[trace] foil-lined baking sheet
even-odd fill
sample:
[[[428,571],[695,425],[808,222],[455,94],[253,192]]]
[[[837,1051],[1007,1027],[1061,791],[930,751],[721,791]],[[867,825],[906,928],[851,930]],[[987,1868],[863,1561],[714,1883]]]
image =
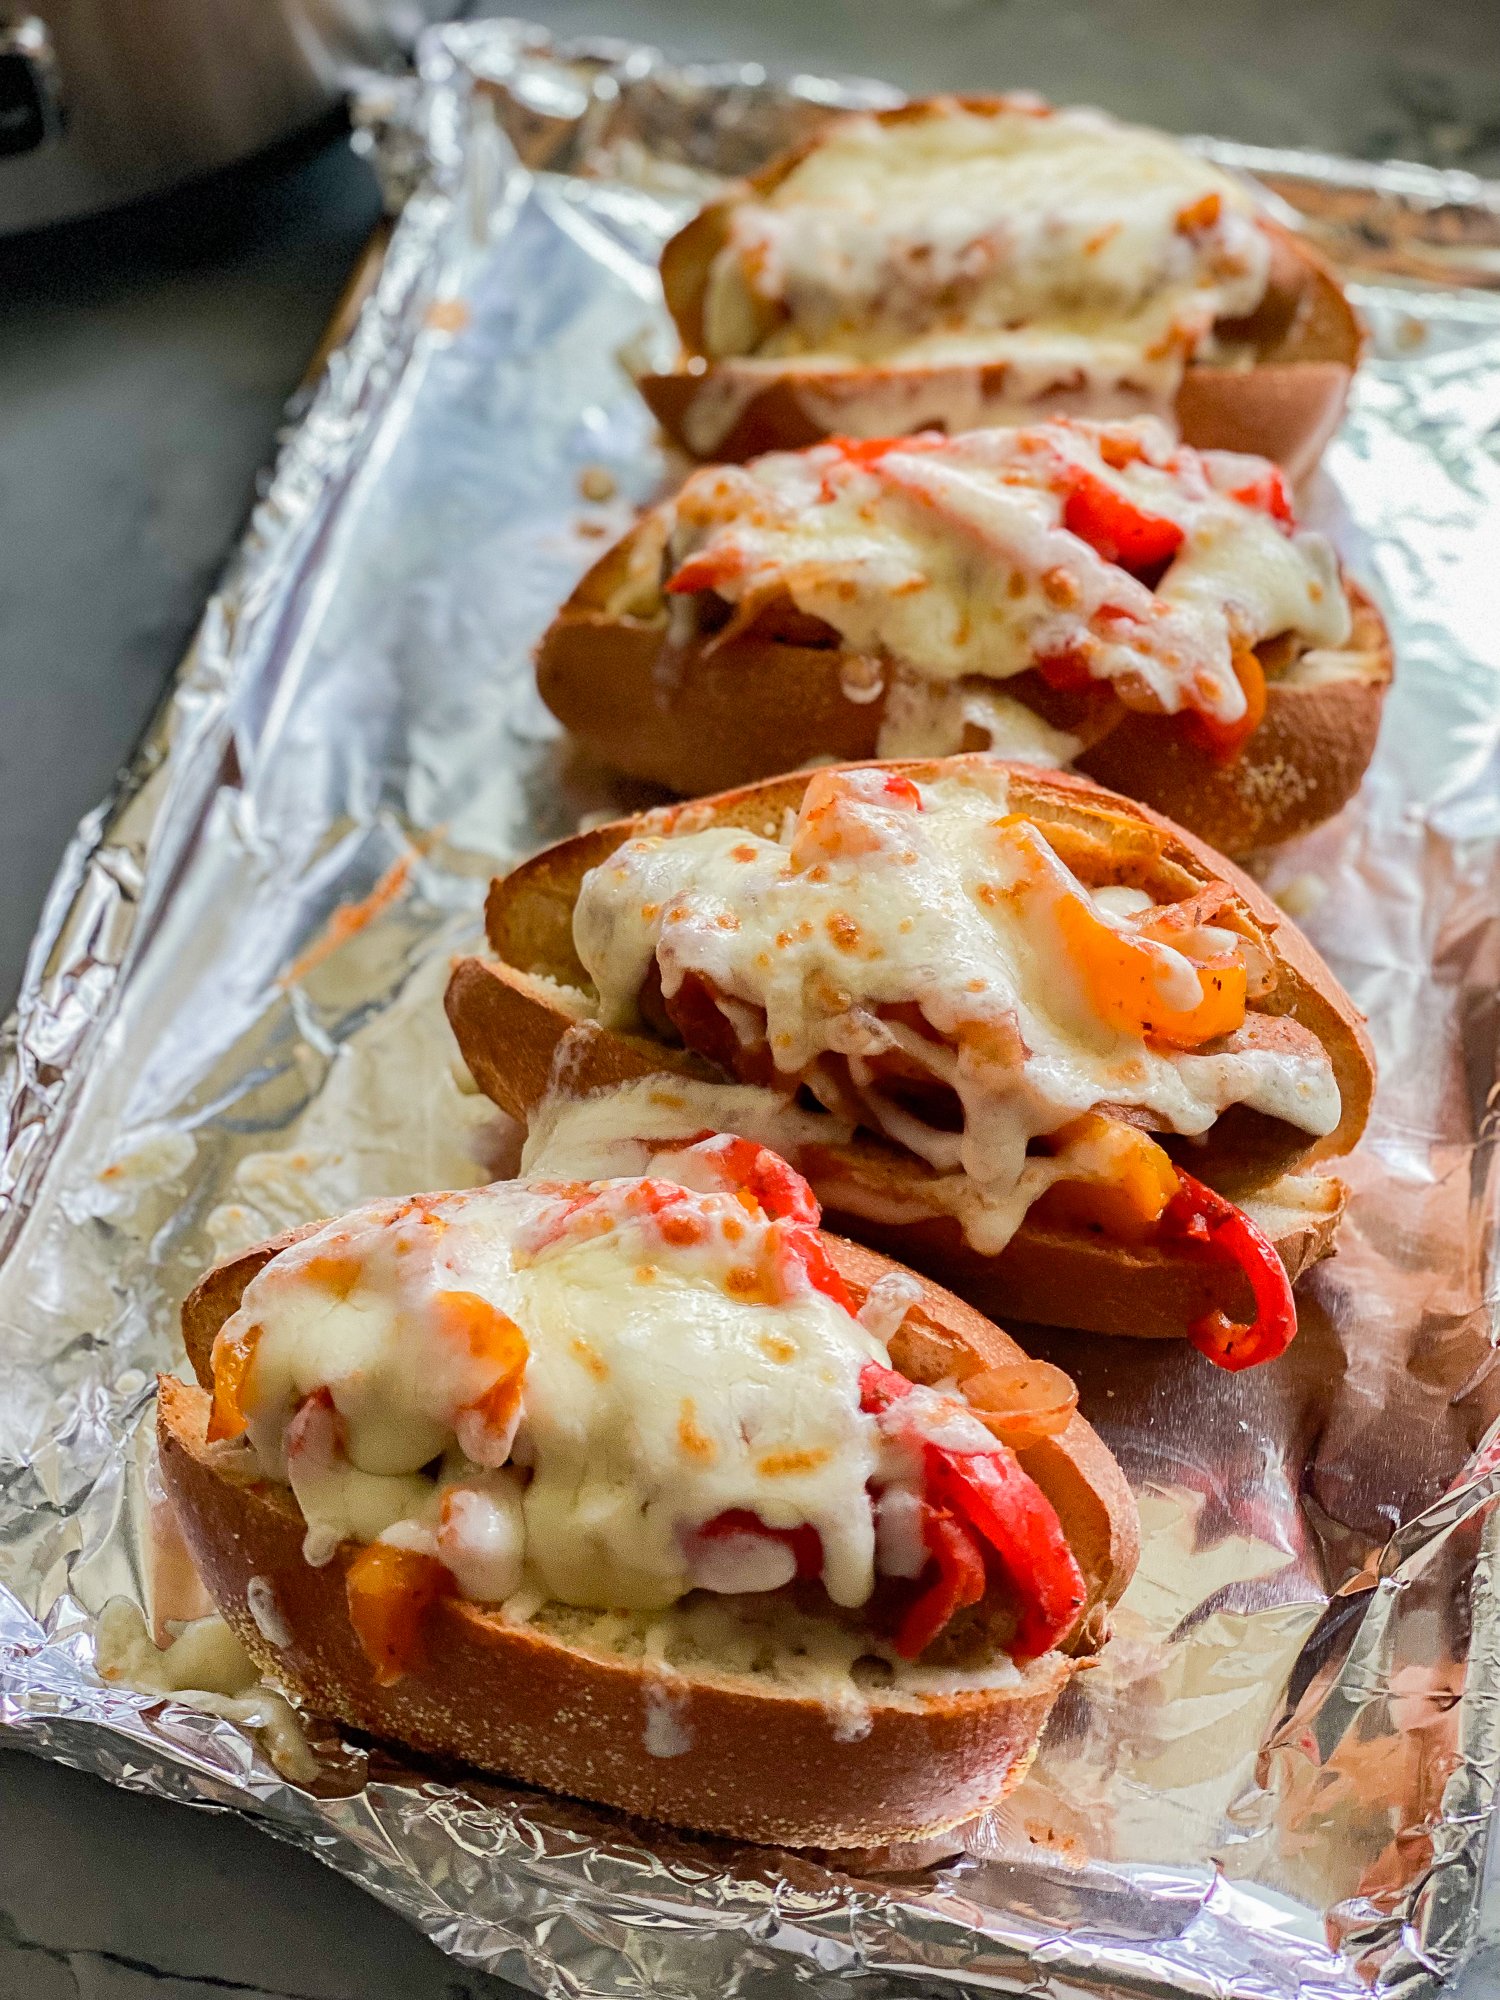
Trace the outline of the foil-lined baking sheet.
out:
[[[516,1135],[458,1076],[438,1002],[449,953],[473,940],[490,871],[625,797],[559,746],[529,683],[528,649],[580,571],[665,471],[623,363],[666,340],[654,257],[714,174],[750,167],[836,102],[882,100],[879,88],[673,68],[638,48],[554,49],[540,31],[501,21],[432,35],[408,104],[377,135],[401,214],[373,292],[298,423],[161,718],[119,797],[84,824],[56,883],[8,1034],[0,1225],[0,1717],[16,1743],[144,1791],[243,1811],[366,1885],[458,1956],[559,1995],[775,1995],[796,1984],[858,2000],[928,1991],[1292,1996],[1432,1992],[1475,1942],[1500,1751],[1500,1618],[1495,1599],[1500,1386],[1494,1362],[1495,1113],[1500,1022],[1500,194],[1464,177],[1214,147],[1267,182],[1354,271],[1373,350],[1310,504],[1391,614],[1400,666],[1374,771],[1357,805],[1266,870],[1370,1015],[1383,1075],[1339,1255],[1304,1287],[1302,1334],[1282,1363],[1231,1379],[1183,1348],[1036,1335],[1082,1382],[1084,1406],[1125,1462],[1142,1505],[1145,1551],[1110,1650],[1065,1699],[1024,1788],[951,1858],[846,1865],[663,1834],[569,1802],[400,1761],[312,1722],[300,1781],[270,1733],[95,1672],[97,1615],[161,1595],[148,1451],[153,1370],[178,1363],[175,1305],[213,1254],[372,1193],[477,1182],[513,1161]]]

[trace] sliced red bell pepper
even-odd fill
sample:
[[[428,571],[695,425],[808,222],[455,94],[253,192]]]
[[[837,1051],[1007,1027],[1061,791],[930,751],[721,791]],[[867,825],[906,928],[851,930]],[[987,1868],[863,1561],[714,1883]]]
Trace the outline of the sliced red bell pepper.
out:
[[[854,1317],[855,1307],[842,1278],[832,1260],[819,1232],[805,1224],[781,1221],[772,1225],[780,1259],[800,1267],[813,1289],[825,1295]]]
[[[1017,1624],[1011,1650],[1019,1660],[1035,1657],[1058,1643],[1075,1622],[1087,1595],[1083,1578],[1053,1506],[1007,1447],[998,1444],[987,1450],[963,1453],[924,1440],[925,1497],[935,1509],[947,1509],[993,1549],[1008,1577],[1017,1605]],[[860,1371],[862,1408],[880,1414],[911,1393],[913,1385],[896,1371],[871,1361]]]
[[[1258,475],[1230,493],[1229,497],[1242,504],[1264,511],[1285,528],[1290,529],[1295,523],[1294,510],[1284,475],[1279,467],[1268,463]]]
[[[744,562],[734,547],[711,544],[689,555],[666,581],[664,588],[668,594],[694,594],[707,591],[718,591],[720,586],[743,574]]]
[[[1076,1621],[1086,1597],[1085,1583],[1053,1505],[1003,1445],[989,1452],[957,1454],[929,1444],[927,1451],[928,1491],[954,1508],[993,1548],[1009,1578],[1017,1600],[1018,1616],[1011,1651],[1017,1659],[1031,1659],[1059,1644]]]
[[[710,1134],[683,1143],[723,1176],[724,1192],[737,1192],[770,1219],[756,1271],[765,1299],[784,1299],[797,1289],[798,1277],[854,1316],[855,1306],[816,1225],[822,1212],[811,1189],[796,1170],[769,1149],[743,1139]],[[664,1178],[647,1176],[632,1184],[621,1205],[627,1214],[652,1218],[665,1243],[686,1248],[708,1240],[712,1216],[703,1206],[703,1192]],[[601,1190],[591,1189],[537,1229],[527,1249],[535,1257],[572,1230],[588,1231],[592,1206],[607,1220]],[[664,1155],[680,1149],[662,1147]]]
[[[688,970],[672,994],[663,996],[663,1007],[685,1046],[725,1071],[746,1081],[759,1080],[746,1075],[746,1048],[741,1043],[734,1027],[718,1004],[711,986],[701,975]],[[770,1049],[765,1049],[766,1060],[770,1063]],[[768,1074],[763,1080],[768,1083],[772,1080]]]
[[[752,1196],[767,1216],[818,1225],[822,1211],[810,1185],[785,1159],[767,1147],[747,1139],[706,1129],[670,1147],[671,1156],[686,1152],[702,1159],[717,1173],[728,1191],[744,1191]]]
[[[860,1375],[861,1407],[866,1413],[879,1415],[910,1393],[913,1386],[910,1380],[897,1371],[871,1360],[865,1364]]]
[[[895,1650],[905,1659],[915,1659],[943,1631],[957,1612],[981,1600],[987,1581],[982,1551],[972,1535],[950,1511],[928,1505],[923,1516],[924,1543],[937,1566],[937,1578],[905,1608],[894,1637]]]
[[[824,441],[828,450],[837,454],[837,462],[825,469],[821,481],[821,497],[825,502],[834,499],[836,492],[836,473],[844,466],[874,471],[891,452],[932,452],[943,448],[950,442],[944,434],[922,433],[908,436],[869,438],[834,437]]]
[[[740,1137],[704,1133],[684,1143],[684,1147],[722,1174],[726,1189],[747,1194],[771,1220],[768,1255],[783,1295],[794,1287],[787,1282],[791,1268],[802,1272],[807,1282],[853,1315],[855,1307],[817,1228],[822,1211],[811,1188],[799,1173],[770,1149]],[[673,1194],[684,1205],[693,1199],[687,1190],[670,1190],[670,1184],[650,1179],[640,1186],[656,1191],[648,1198],[653,1212],[663,1212],[674,1206]],[[688,1240],[685,1215],[682,1240]],[[679,1240],[668,1231],[668,1240]]]
[[[1282,1354],[1297,1332],[1296,1308],[1289,1277],[1272,1243],[1244,1212],[1216,1192],[1179,1169],[1179,1188],[1164,1212],[1161,1227],[1166,1237],[1186,1238],[1219,1261],[1240,1269],[1251,1288],[1255,1316],[1248,1322],[1235,1322],[1217,1307],[1193,1323],[1188,1336],[1192,1344],[1217,1365],[1233,1372],[1269,1361]]]
[[[695,1135],[670,1152],[689,1152],[710,1166],[727,1190],[747,1195],[773,1223],[769,1246],[771,1263],[783,1294],[795,1288],[787,1283],[790,1269],[798,1269],[810,1284],[853,1315],[854,1305],[817,1229],[822,1210],[809,1184],[788,1162],[766,1147],[741,1137],[708,1132]],[[641,1184],[659,1191],[652,1199],[653,1211],[670,1206],[659,1192],[666,1184],[654,1180]],[[692,1196],[681,1190],[681,1200],[690,1201]]]
[[[592,1218],[592,1223],[579,1223],[579,1219],[597,1207],[597,1192],[589,1183],[538,1181],[532,1184],[535,1191],[549,1196],[557,1205],[541,1215],[517,1236],[516,1252],[528,1262],[535,1259],[575,1228],[597,1225],[598,1217]]]
[[[918,786],[910,779],[900,772],[886,772],[882,790],[887,796],[916,811],[924,810]]]
[[[643,1178],[630,1187],[621,1205],[628,1214],[651,1218],[664,1241],[677,1247],[689,1247],[707,1240],[710,1223],[692,1193],[675,1182],[654,1178]]]
[[[1146,511],[1108,482],[1084,468],[1069,464],[1066,473],[1069,489],[1064,507],[1063,525],[1105,558],[1136,574],[1157,570],[1175,555],[1185,536],[1176,521]]]
[[[1047,685],[1056,691],[1064,693],[1082,693],[1095,684],[1095,679],[1081,654],[1070,650],[1038,659],[1036,663],[1037,670]]]
[[[743,1534],[756,1535],[782,1543],[791,1550],[796,1561],[796,1574],[799,1579],[815,1579],[821,1575],[823,1563],[822,1541],[817,1529],[806,1523],[790,1529],[769,1527],[750,1509],[737,1508],[727,1510],[709,1520],[696,1530],[698,1535],[713,1539],[720,1539]]]
[[[891,452],[930,452],[943,449],[950,442],[944,434],[932,432],[924,432],[908,435],[871,438],[833,437],[826,441],[827,447],[851,464],[868,467],[876,465]]]
[[[568,1236],[580,1240],[607,1232],[615,1223],[603,1188],[586,1184],[555,1184],[561,1204],[552,1213],[545,1213],[518,1238],[517,1249],[531,1262]],[[686,1246],[704,1240],[709,1232],[706,1220],[692,1209],[692,1194],[677,1183],[662,1179],[644,1178],[635,1182],[618,1206],[625,1214],[655,1218],[665,1240]],[[538,1183],[543,1191],[554,1191],[554,1184]]]
[[[344,1454],[346,1442],[344,1419],[335,1404],[331,1388],[323,1384],[303,1398],[286,1428],[283,1447],[289,1460],[303,1459],[312,1466],[325,1465]]]

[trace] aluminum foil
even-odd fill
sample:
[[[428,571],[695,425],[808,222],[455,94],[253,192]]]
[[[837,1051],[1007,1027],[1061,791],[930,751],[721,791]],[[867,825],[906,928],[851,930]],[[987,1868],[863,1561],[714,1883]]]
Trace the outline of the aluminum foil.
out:
[[[1154,1345],[1035,1336],[1081,1378],[1085,1406],[1128,1466],[1146,1526],[1144,1557],[1102,1664],[1068,1696],[1025,1787],[946,1860],[845,1864],[660,1834],[572,1803],[410,1764],[311,1725],[316,1778],[282,1777],[263,1732],[95,1672],[99,1611],[149,1602],[166,1558],[153,1540],[148,1423],[154,1369],[179,1363],[175,1304],[215,1252],[371,1193],[480,1181],[513,1158],[515,1134],[457,1076],[437,1001],[449,952],[471,940],[490,871],[623,797],[559,746],[529,684],[528,651],[559,598],[665,471],[620,359],[665,339],[654,256],[713,174],[751,166],[834,102],[881,100],[879,88],[673,68],[638,48],[558,51],[525,25],[489,22],[434,34],[409,101],[378,135],[401,214],[375,288],[290,436],[244,543],[122,794],[83,825],[56,882],[7,1036],[0,1222],[0,1720],[17,1744],[155,1794],[242,1811],[361,1882],[461,1958],[559,1995],[772,1995],[795,1983],[862,2000],[923,1990],[1274,1996],[1433,1992],[1475,1940],[1500,1756],[1499,1379],[1494,1363],[1495,1097],[1500,1045],[1500,533],[1500,194],[1463,177],[1212,147],[1260,174],[1354,270],[1374,346],[1312,504],[1391,614],[1401,665],[1372,777],[1355,807],[1266,870],[1370,1014],[1383,1074],[1339,1256],[1305,1287],[1302,1334],[1284,1362],[1237,1379]]]

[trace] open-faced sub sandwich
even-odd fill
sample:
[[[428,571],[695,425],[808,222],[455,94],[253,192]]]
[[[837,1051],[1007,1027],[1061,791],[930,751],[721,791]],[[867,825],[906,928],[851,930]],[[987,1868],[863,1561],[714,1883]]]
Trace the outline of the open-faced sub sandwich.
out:
[[[1345,1194],[1338,1180],[1306,1169],[1353,1146],[1366,1122],[1374,1071],[1361,1017],[1308,943],[1246,876],[1157,816],[1076,777],[970,757],[817,771],[599,828],[559,843],[492,886],[486,914],[493,957],[460,960],[449,984],[447,1012],[475,1081],[510,1113],[527,1118],[559,1084],[582,1101],[570,1115],[625,1134],[717,1124],[772,1143],[809,1178],[836,1225],[930,1273],[991,1315],[1125,1335],[1187,1336],[1219,1364],[1236,1369],[1276,1357],[1297,1328],[1290,1281],[1331,1247]]]
[[[1120,124],[1093,110],[1053,110],[1031,98],[944,97],[834,118],[813,138],[714,200],[665,247],[663,289],[683,347],[675,367],[640,379],[645,399],[671,437],[698,458],[736,459],[837,434],[876,436],[931,427],[957,431],[1051,414],[1169,416],[1189,443],[1263,452],[1300,479],[1337,425],[1362,345],[1357,319],[1334,274],[1306,244],[1262,213],[1246,187],[1165,135]]]
[[[1324,821],[1352,796],[1373,753],[1392,658],[1376,606],[1343,576],[1326,540],[1297,528],[1280,471],[1263,459],[1179,447],[1150,419],[1105,425],[1063,421],[1017,429],[827,444],[696,472],[592,567],[554,621],[538,652],[538,687],[551,710],[595,753],[627,772],[686,794],[721,789],[819,760],[938,755],[985,747],[1026,761],[1073,766],[1153,806],[1232,854],[1278,841]]]
[[[777,1157],[738,1138],[705,1135],[641,1154],[645,1173],[586,1182],[536,1176],[466,1192],[387,1200],[277,1239],[214,1269],[186,1302],[183,1332],[199,1386],[161,1379],[158,1432],[163,1479],[191,1551],[222,1613],[261,1670],[320,1710],[386,1740],[666,1822],[759,1841],[832,1847],[879,1845],[949,1828],[993,1805],[1024,1775],[1051,1707],[1080,1660],[1097,1650],[1136,1560],[1136,1511],[1118,1466],[1077,1410],[1073,1384],[950,1295],[864,1249],[822,1234],[808,1186]]]

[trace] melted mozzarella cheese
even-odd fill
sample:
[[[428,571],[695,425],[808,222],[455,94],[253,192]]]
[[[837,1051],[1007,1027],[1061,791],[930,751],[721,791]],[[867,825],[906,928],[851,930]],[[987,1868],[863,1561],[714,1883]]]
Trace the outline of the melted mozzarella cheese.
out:
[[[996,837],[1008,803],[1004,768],[976,757],[920,788],[923,811],[880,803],[878,775],[849,811],[849,854],[808,865],[782,844],[730,828],[631,841],[585,879],[575,910],[574,942],[598,994],[603,1024],[630,1028],[653,961],[669,1000],[691,973],[764,1034],[788,1090],[804,1075],[816,1091],[821,1057],[847,1057],[863,1120],[922,1158],[937,1176],[919,1194],[957,1214],[976,1249],[998,1252],[1052,1181],[1109,1173],[1075,1151],[1036,1155],[1027,1148],[1099,1106],[1138,1108],[1159,1128],[1184,1135],[1205,1134],[1225,1107],[1239,1102],[1318,1136],[1336,1128],[1341,1100],[1324,1050],[1178,1053],[1101,1018],[1050,913],[1018,876],[1015,844]],[[917,1058],[956,1092],[964,1116],[956,1133],[923,1122],[883,1090],[868,1061],[894,1048]],[[1163,946],[1158,964],[1164,1005],[1190,1004],[1201,992],[1193,963]],[[1105,925],[1126,919],[1115,898],[1097,902],[1057,864],[1056,873]],[[880,1012],[916,1003],[941,1045]]]
[[[383,1539],[445,1561],[465,1594],[487,1602],[510,1596],[525,1574],[549,1600],[606,1610],[666,1607],[692,1587],[767,1589],[766,1570],[733,1584],[734,1538],[723,1548],[697,1532],[724,1511],[746,1509],[770,1528],[814,1527],[822,1540],[824,1585],[837,1604],[863,1604],[874,1583],[874,1522],[865,1487],[877,1470],[878,1430],[860,1407],[859,1373],[868,1360],[887,1360],[884,1344],[841,1306],[809,1285],[776,1304],[756,1303],[730,1288],[736,1269],[752,1266],[769,1228],[728,1194],[701,1198],[716,1228],[696,1247],[669,1241],[650,1218],[608,1206],[636,1182],[605,1183],[606,1226],[594,1235],[560,1227],[568,1191],[520,1182],[412,1202],[373,1204],[281,1253],[249,1285],[227,1336],[257,1331],[244,1396],[250,1439],[267,1473],[290,1481],[308,1520],[307,1559],[326,1561],[341,1539]],[[468,1339],[449,1332],[440,1305],[455,1293],[482,1301],[522,1330],[527,1351],[511,1468],[485,1471],[464,1459],[462,1414],[495,1378]]]
[[[1215,321],[1252,314],[1268,286],[1269,244],[1243,187],[1169,138],[1085,110],[1050,111],[1026,101],[985,116],[946,99],[924,115],[897,122],[859,115],[839,120],[775,189],[736,204],[708,277],[703,306],[704,344],[708,356],[809,357],[905,368],[969,361],[1010,363],[1034,392],[1079,376],[1104,397],[1125,388],[1167,407],[1189,357],[1208,349]]]
[[[528,1274],[527,1321],[553,1330],[535,1351],[527,1382],[526,1432],[538,1449],[525,1504],[529,1545],[548,1593],[564,1602],[646,1608],[675,1601],[692,1583],[682,1532],[731,1509],[751,1509],[772,1529],[811,1524],[823,1538],[825,1587],[836,1603],[861,1604],[873,1585],[873,1523],[864,1488],[876,1469],[875,1425],[859,1409],[858,1372],[884,1350],[848,1313],[817,1293],[776,1309],[747,1305],[663,1258],[622,1268],[620,1246],[602,1238],[542,1261]]]
[[[377,1478],[408,1479],[441,1457],[454,1441],[457,1413],[486,1389],[493,1373],[460,1342],[443,1339],[434,1323],[434,1300],[443,1293],[475,1293],[503,1311],[514,1284],[510,1244],[515,1232],[547,1211],[549,1200],[521,1184],[461,1193],[369,1204],[285,1250],[251,1281],[231,1325],[261,1327],[251,1374],[253,1397],[247,1408],[249,1434],[262,1464],[279,1479],[287,1476],[288,1431],[297,1410],[319,1389],[329,1389],[343,1435],[343,1452],[354,1469]]]
[[[739,1134],[795,1162],[804,1146],[848,1140],[854,1128],[825,1113],[804,1111],[780,1092],[746,1085],[654,1075],[579,1097],[564,1089],[553,1092],[535,1109],[521,1162],[526,1175],[586,1179],[635,1176],[668,1172],[656,1158],[662,1146],[685,1141],[707,1130]]]
[[[1067,766],[1083,747],[1082,739],[1054,727],[1021,702],[986,684],[967,679],[956,681],[925,680],[899,670],[892,673],[876,747],[881,758],[928,759],[981,748],[1002,759],[1053,769]]]
[[[830,444],[694,473],[670,508],[671,553],[685,585],[749,607],[783,593],[802,611],[833,627],[849,652],[891,662],[892,684],[880,754],[959,748],[969,716],[956,681],[1002,682],[1049,660],[1065,660],[1112,686],[1129,706],[1173,714],[1193,708],[1228,724],[1246,712],[1234,654],[1286,633],[1313,647],[1338,647],[1349,637],[1351,618],[1333,550],[1319,534],[1285,532],[1265,509],[1234,497],[1272,474],[1265,460],[1175,447],[1163,427],[1148,419],[1107,426],[1059,422],[1018,430],[982,430],[943,440],[931,434],[877,451]],[[1064,525],[1078,481],[1182,532],[1178,551],[1152,587]],[[1072,740],[1034,726],[1045,761],[1061,761]]]

